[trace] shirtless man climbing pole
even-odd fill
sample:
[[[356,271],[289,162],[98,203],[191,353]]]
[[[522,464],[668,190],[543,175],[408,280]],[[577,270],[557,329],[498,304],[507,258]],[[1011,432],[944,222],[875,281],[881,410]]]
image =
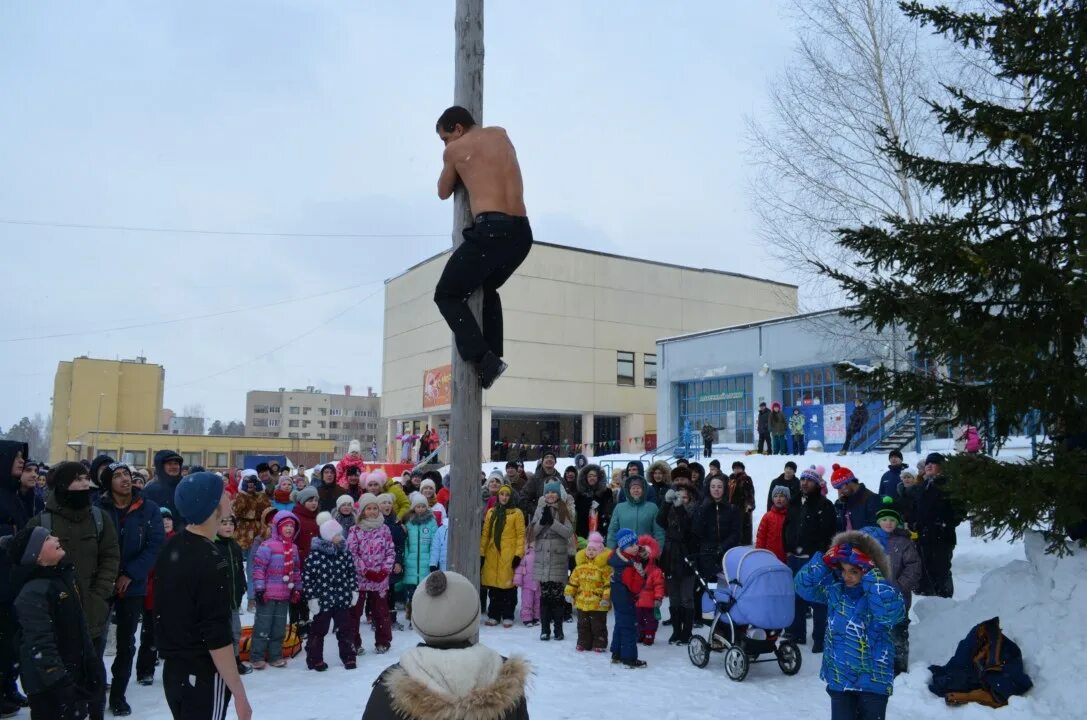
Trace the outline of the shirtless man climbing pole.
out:
[[[505,130],[499,127],[479,127],[465,107],[454,106],[447,109],[437,121],[436,130],[445,145],[442,171],[438,181],[438,196],[443,200],[452,196],[459,179],[469,192],[473,224],[463,230],[464,243],[453,252],[436,286],[434,301],[451,328],[460,357],[475,364],[483,388],[489,388],[508,367],[503,360],[503,324],[501,302],[498,291],[527,257],[532,245],[532,234],[524,203],[522,178],[515,150]],[[482,328],[467,305],[468,298],[478,287],[483,289]]]

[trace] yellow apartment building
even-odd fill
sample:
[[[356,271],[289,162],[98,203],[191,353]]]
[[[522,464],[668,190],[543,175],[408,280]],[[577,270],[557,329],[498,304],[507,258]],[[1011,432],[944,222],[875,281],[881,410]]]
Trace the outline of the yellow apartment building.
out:
[[[335,460],[333,440],[194,435],[154,433],[97,432],[91,430],[77,437],[79,452],[69,446],[67,459],[93,459],[96,455],[103,454],[119,459],[135,467],[152,469],[154,453],[163,449],[173,450],[182,456],[184,465],[199,465],[217,471],[243,467],[243,460],[246,455],[285,455],[294,466],[301,465],[307,467]]]
[[[70,443],[86,442],[87,433],[123,432],[154,433],[159,429],[159,419],[163,404],[164,368],[141,357],[131,360],[105,360],[82,356],[70,361],[59,361],[54,383],[52,417],[52,435],[49,459],[51,463],[84,456],[79,447]]]

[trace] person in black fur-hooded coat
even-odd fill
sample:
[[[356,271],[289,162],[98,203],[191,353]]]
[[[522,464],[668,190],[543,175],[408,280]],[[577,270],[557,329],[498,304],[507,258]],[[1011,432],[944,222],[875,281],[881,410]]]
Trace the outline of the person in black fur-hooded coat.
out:
[[[362,718],[368,720],[528,720],[526,685],[532,667],[521,658],[505,658],[486,646],[471,643],[478,630],[480,607],[476,588],[460,574],[438,570],[429,574],[415,592],[412,601],[414,626],[425,643],[401,653],[400,661],[383,671],[375,682]]]
[[[587,463],[579,472],[577,482],[577,492],[574,498],[576,521],[575,529],[578,536],[586,538],[594,530],[602,535],[606,536],[614,504],[614,494],[608,486],[608,479],[600,465]],[[596,527],[590,530],[590,517],[595,510],[596,516]],[[595,474],[595,479],[590,478],[590,473]]]

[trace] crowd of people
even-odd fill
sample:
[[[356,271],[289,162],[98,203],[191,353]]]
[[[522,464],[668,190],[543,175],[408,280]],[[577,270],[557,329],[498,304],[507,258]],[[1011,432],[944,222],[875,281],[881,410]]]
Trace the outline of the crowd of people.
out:
[[[305,637],[305,664],[311,671],[327,671],[323,639],[334,630],[340,665],[352,670],[367,644],[379,655],[391,649],[393,633],[413,621],[413,599],[432,573],[447,571],[449,480],[433,470],[388,477],[380,470],[367,471],[356,443],[340,461],[315,467],[310,475],[269,463],[223,476],[182,466],[182,457],[167,449],[155,454],[153,476],[104,456],[89,463],[63,462],[43,472],[19,443],[0,443],[0,535],[8,537],[0,561],[2,716],[10,716],[29,703],[33,717],[101,717],[107,707],[115,717],[130,714],[126,691],[135,666],[136,682],[152,685],[160,658],[175,661],[197,662],[173,622],[177,598],[163,592],[162,553],[190,523],[206,523],[225,602],[226,637],[233,674],[228,678],[210,656],[200,656],[202,672],[237,693],[240,675],[288,665],[281,649],[289,626]],[[738,459],[726,475],[717,459],[706,468],[696,462],[631,462],[612,476],[582,455],[560,473],[554,453],[547,452],[531,475],[515,460],[483,479],[479,609],[486,625],[539,627],[540,641],[565,641],[565,624],[576,620],[574,651],[611,654],[612,662],[639,669],[638,646],[653,645],[661,622],[672,630],[666,642],[684,646],[705,622],[701,608],[705,584],[716,580],[725,551],[746,544],[770,551],[797,576],[796,615],[787,637],[806,645],[811,616],[811,651],[824,654],[824,678],[850,676],[838,666],[856,661],[842,623],[851,623],[860,587],[885,596],[891,586],[907,611],[912,594],[952,595],[951,562],[960,515],[946,492],[942,455],[933,452],[914,473],[894,450],[876,493],[844,466],[823,469],[786,462],[782,474],[770,482],[765,514],[754,528],[755,485]],[[886,614],[891,674],[830,690],[890,694],[890,680],[908,664],[908,618],[901,612]],[[182,480],[218,478],[225,509],[184,507]],[[247,663],[240,661],[242,608],[254,613]],[[108,688],[102,659],[108,633],[117,638]],[[78,597],[81,611],[41,600],[63,596]]]

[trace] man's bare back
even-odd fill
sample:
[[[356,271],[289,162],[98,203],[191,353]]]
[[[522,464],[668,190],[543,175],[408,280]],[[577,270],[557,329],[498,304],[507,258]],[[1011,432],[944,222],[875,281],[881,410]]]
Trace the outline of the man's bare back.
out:
[[[463,182],[469,193],[472,216],[487,212],[498,212],[521,217],[527,216],[523,195],[523,182],[515,149],[503,127],[488,127],[473,127],[459,137],[449,140],[443,155],[444,166],[438,184],[438,196],[444,200],[452,194],[458,178]]]

